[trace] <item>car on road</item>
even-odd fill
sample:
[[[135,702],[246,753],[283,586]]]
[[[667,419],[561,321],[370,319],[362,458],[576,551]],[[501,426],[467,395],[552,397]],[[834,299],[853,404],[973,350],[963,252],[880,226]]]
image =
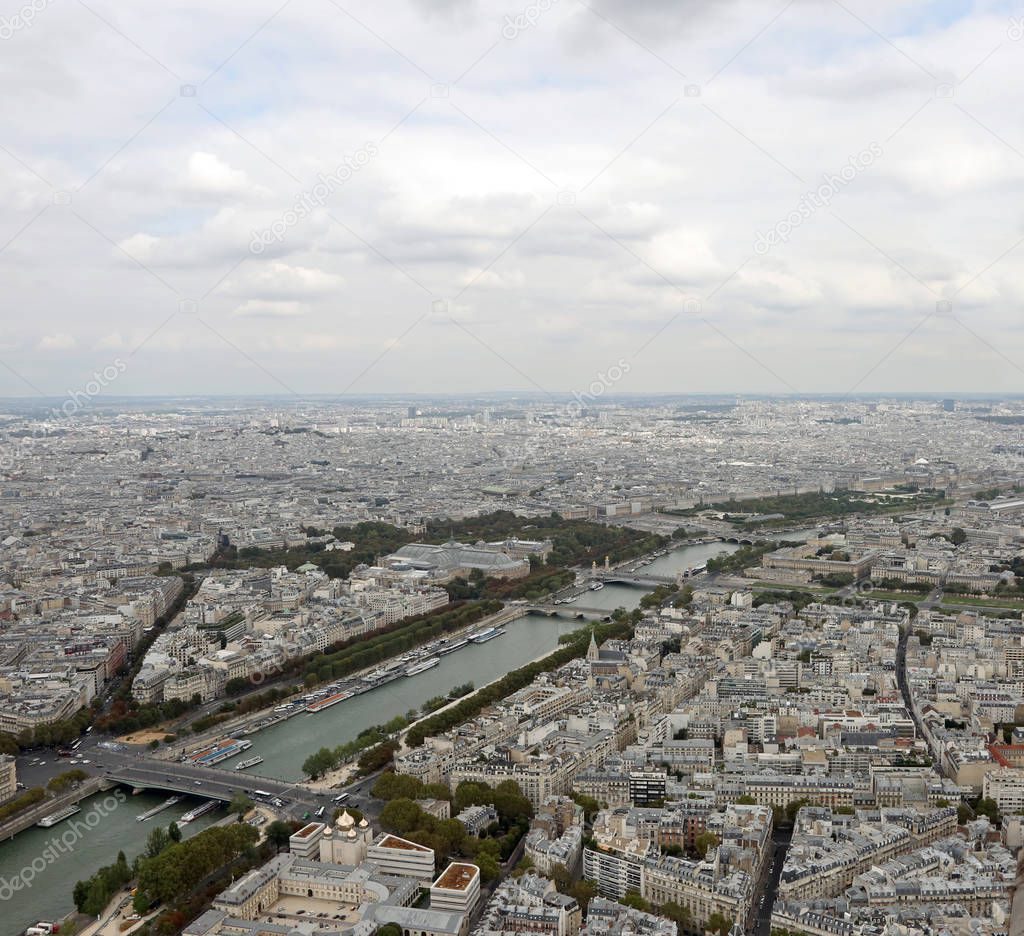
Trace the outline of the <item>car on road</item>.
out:
[[[195,786],[202,786],[203,781],[199,780],[195,780],[194,783]]]

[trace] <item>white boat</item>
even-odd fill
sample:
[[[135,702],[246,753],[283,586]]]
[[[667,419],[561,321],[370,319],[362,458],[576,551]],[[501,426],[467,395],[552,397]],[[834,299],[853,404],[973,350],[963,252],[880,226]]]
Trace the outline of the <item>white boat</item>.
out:
[[[136,816],[137,821],[142,822],[146,821],[166,809],[180,802],[182,796],[176,795],[171,797],[159,805],[143,813]]]
[[[259,754],[246,759],[236,764],[234,769],[237,771],[246,769],[252,766],[262,763],[264,759]]]
[[[490,627],[473,634],[469,639],[475,643],[483,643],[495,638],[506,632],[502,629]]]
[[[439,651],[442,655],[454,652],[469,644],[468,638],[458,638],[451,643],[447,643],[442,645]]]
[[[306,706],[306,711],[311,714],[315,714],[352,697],[353,692],[347,691],[338,692],[310,704]]]
[[[604,588],[604,583],[599,581],[597,582],[593,582],[589,585],[589,589],[592,591],[600,590]]]
[[[216,800],[211,800],[183,814],[178,823],[180,825],[186,824],[198,818],[215,809],[220,805]]]
[[[41,819],[37,824],[41,828],[49,828],[77,813],[80,812],[80,806],[76,804],[60,810]]]
[[[441,662],[440,657],[434,656],[410,666],[406,670],[406,676],[411,677],[437,666]]]

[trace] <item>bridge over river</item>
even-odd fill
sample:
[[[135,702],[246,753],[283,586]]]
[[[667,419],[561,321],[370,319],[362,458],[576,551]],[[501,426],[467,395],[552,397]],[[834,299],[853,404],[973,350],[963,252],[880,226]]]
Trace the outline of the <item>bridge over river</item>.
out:
[[[543,604],[531,603],[523,607],[523,613],[536,613],[551,616],[559,615],[572,617],[577,619],[590,618],[610,619],[613,609],[605,608],[593,608],[580,605],[574,602],[569,603],[557,605],[553,604]]]
[[[171,792],[229,802],[237,791],[258,789],[287,801],[287,811],[295,815],[314,810],[329,803],[331,793],[317,793],[299,784],[263,777],[247,771],[236,771],[177,762],[159,761],[134,755],[105,752],[101,759],[105,769],[104,780],[140,789]]]
[[[650,588],[654,588],[664,585],[674,586],[678,584],[677,576],[669,576],[639,572],[634,573],[599,570],[594,578],[603,582],[613,584],[622,584]]]

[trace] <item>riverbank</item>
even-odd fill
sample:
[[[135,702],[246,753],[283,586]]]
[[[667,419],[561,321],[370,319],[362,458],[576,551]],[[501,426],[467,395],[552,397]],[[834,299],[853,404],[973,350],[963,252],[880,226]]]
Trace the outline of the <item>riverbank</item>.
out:
[[[0,826],[0,842],[6,841],[36,824],[40,819],[58,812],[67,807],[75,805],[109,786],[102,778],[94,777],[84,781],[72,790],[59,796],[45,799],[23,811]]]
[[[273,717],[271,707],[227,720],[202,733],[188,736],[153,753],[155,758],[166,760],[176,760],[184,754],[221,738],[237,735],[253,738],[265,731],[276,727],[294,717],[301,717],[306,713],[300,704],[302,698],[309,690],[303,688],[290,696],[284,697],[275,703],[275,707],[290,703],[295,706],[294,711],[277,718]],[[492,615],[480,619],[465,627],[445,635],[448,640],[464,637],[487,627],[498,627],[512,622],[526,615],[526,611],[520,607],[506,607]],[[345,677],[344,680],[357,680],[388,664],[394,659],[380,662]],[[392,687],[394,683],[387,683],[362,695],[371,696],[383,689]],[[432,642],[428,640],[422,646]]]
[[[250,735],[254,745],[244,756],[262,755],[265,762],[249,771],[234,772],[232,759],[219,766],[239,788],[260,786],[257,774],[307,787],[299,768],[307,756],[326,744],[335,745],[356,737],[362,730],[421,707],[429,699],[445,695],[470,679],[478,686],[474,692],[490,688],[510,672],[545,658],[559,648],[559,637],[580,628],[582,622],[563,617],[523,614],[521,607],[511,607],[513,617],[504,635],[482,644],[474,644],[441,658],[441,664],[416,676],[402,678],[313,715],[304,714]],[[111,863],[122,848],[130,860],[143,849],[151,824],[136,822],[135,815],[163,802],[167,794],[147,793],[131,799],[132,808],[121,807],[109,816],[74,849],[36,878],[33,889],[16,894],[6,907],[16,922],[61,918],[70,908],[71,888],[76,880],[88,877],[98,867]],[[0,848],[5,867],[28,865],[45,847],[49,835],[46,830],[31,828]],[[701,561],[706,550],[731,551],[735,546],[715,542],[675,548],[655,562],[666,574]],[[618,606],[634,609],[649,588],[610,584],[589,597],[610,612]],[[317,782],[317,789],[350,782],[354,769],[351,763]],[[175,819],[198,802],[192,797],[160,815],[162,824]],[[215,820],[216,812],[184,827],[185,836],[191,836]],[[242,718],[213,728],[205,737],[225,735],[228,727],[246,721]],[[204,734],[189,737],[189,747],[202,745]],[[447,703],[430,715],[454,707],[461,699]],[[483,619],[465,630],[481,629],[488,619]],[[163,747],[160,752],[166,757],[172,749]],[[139,750],[148,760],[153,755]],[[418,717],[409,728],[424,720]]]
[[[358,766],[355,760],[326,773],[317,781],[307,781],[303,785],[312,790],[327,792],[343,787],[355,780]],[[411,750],[406,743],[407,733],[418,724],[436,715],[441,714],[469,698],[476,692],[491,687],[505,676],[499,676],[480,686],[475,686],[473,692],[461,697],[453,699],[437,709],[417,719],[402,729],[398,736],[399,744],[396,754],[402,754]],[[523,665],[537,664],[549,656],[552,651],[548,650],[531,660],[526,661]]]

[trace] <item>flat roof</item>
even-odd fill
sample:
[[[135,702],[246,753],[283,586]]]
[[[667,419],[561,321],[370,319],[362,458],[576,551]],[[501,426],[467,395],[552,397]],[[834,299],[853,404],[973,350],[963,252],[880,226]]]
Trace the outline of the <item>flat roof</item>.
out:
[[[434,883],[432,887],[450,890],[465,891],[479,874],[479,868],[475,865],[464,863],[451,863]]]
[[[388,834],[377,843],[378,847],[427,852],[431,849],[419,844]]]
[[[319,829],[323,827],[323,823],[311,822],[299,830],[293,833],[292,837],[304,838],[309,836]]]

